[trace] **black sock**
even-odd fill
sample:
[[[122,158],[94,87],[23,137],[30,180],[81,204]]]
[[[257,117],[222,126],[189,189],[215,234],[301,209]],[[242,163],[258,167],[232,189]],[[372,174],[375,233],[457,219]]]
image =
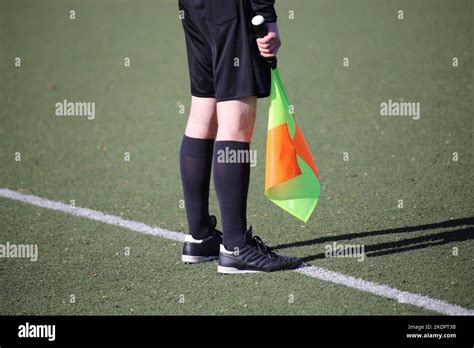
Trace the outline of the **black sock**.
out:
[[[185,205],[189,229],[189,233],[196,239],[203,239],[207,237],[212,233],[212,229],[209,217],[208,203],[209,201],[209,190],[214,140],[212,139],[198,139],[185,136],[183,138],[180,150],[180,168]]]
[[[249,143],[234,141],[216,141],[214,150],[213,169],[214,184],[219,203],[223,229],[223,243],[227,250],[232,250],[236,247],[240,248],[245,246],[244,234],[247,227],[246,215],[247,201],[250,173],[250,164],[248,160],[246,163],[230,163],[229,158],[226,159],[225,154],[237,154],[237,151],[245,150],[249,159]],[[224,158],[224,162],[220,161]]]

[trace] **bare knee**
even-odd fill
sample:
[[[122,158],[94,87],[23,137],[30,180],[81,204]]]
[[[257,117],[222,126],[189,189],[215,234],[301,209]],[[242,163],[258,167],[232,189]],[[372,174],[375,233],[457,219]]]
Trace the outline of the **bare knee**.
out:
[[[241,99],[221,102],[217,103],[218,130],[217,135],[217,140],[229,140],[246,142],[250,142],[254,128],[256,113],[256,97],[247,97]]]

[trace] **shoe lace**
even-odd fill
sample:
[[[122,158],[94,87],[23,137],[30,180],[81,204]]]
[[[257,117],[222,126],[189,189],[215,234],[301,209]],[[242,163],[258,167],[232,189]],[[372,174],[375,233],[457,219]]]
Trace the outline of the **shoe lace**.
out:
[[[276,255],[273,251],[271,247],[267,246],[259,236],[253,236],[252,241],[252,243],[256,249],[266,254],[271,258]]]
[[[223,235],[223,233],[219,230],[215,228],[214,229],[214,233],[220,237],[224,236]]]

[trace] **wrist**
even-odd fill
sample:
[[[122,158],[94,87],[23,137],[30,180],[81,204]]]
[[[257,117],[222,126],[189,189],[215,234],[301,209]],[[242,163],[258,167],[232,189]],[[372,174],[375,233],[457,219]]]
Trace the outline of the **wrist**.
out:
[[[267,27],[267,31],[271,32],[275,32],[278,33],[278,26],[276,22],[268,22],[266,23]]]

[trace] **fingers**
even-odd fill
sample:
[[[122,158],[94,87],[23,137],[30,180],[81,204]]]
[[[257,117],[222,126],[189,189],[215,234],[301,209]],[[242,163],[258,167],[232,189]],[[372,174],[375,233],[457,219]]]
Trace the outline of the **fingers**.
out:
[[[265,58],[271,58],[276,56],[276,52],[272,54],[262,53],[260,53],[261,56]]]
[[[263,43],[258,43],[258,40],[257,43],[260,50],[265,49],[269,49],[272,45],[269,43],[261,44]]]
[[[275,44],[265,46],[265,48],[260,46],[259,47],[260,54],[264,57],[272,57],[276,55],[279,49],[280,45],[280,44],[275,43]]]
[[[268,44],[272,42],[277,36],[275,32],[269,32],[266,36],[262,38],[258,38],[257,41],[258,44]]]
[[[257,39],[257,43],[261,56],[265,57],[266,58],[274,57],[277,53],[281,44],[280,40],[278,36],[275,32],[270,32],[263,38],[261,38]]]
[[[278,49],[277,47],[273,47],[269,49],[261,49],[259,50],[261,55],[265,57],[271,57],[276,55],[278,51]]]
[[[277,56],[276,55],[278,51],[278,48],[273,48],[275,49],[261,50],[260,51],[260,55],[266,58]]]

